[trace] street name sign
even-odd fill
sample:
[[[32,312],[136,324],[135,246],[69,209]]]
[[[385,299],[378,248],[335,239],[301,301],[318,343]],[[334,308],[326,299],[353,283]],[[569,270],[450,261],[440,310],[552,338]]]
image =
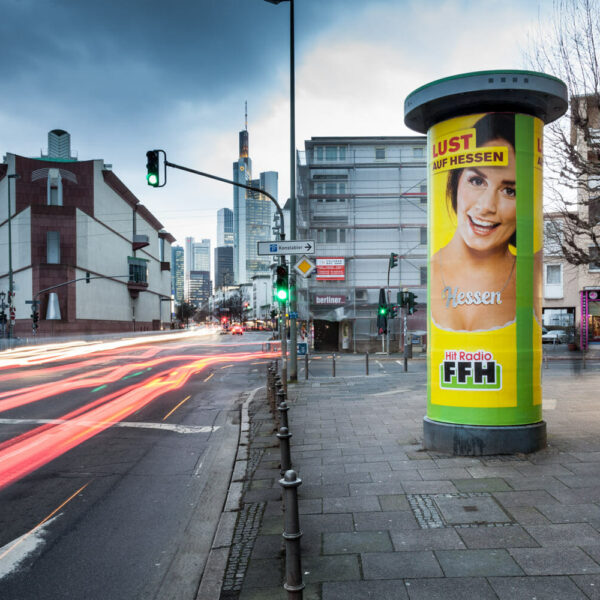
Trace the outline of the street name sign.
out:
[[[257,242],[257,251],[258,255],[282,255],[305,254],[315,254],[315,240],[290,240],[288,241],[261,241]]]

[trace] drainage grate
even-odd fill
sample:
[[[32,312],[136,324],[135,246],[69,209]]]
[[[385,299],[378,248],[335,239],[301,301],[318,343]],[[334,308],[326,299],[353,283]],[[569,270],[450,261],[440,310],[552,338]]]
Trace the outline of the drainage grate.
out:
[[[419,525],[422,529],[456,527],[502,527],[514,524],[512,519],[488,492],[473,492],[475,493],[437,494],[407,494],[407,500]]]

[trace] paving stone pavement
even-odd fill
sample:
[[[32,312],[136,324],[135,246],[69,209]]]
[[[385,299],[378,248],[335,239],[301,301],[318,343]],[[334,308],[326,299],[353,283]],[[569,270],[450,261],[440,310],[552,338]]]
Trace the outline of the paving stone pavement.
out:
[[[426,409],[426,379],[423,369],[405,373],[357,375],[303,380],[287,388],[293,466],[303,481],[299,491],[304,600],[420,599],[571,599],[600,598],[600,368],[574,369],[563,363],[543,370],[544,417],[548,425],[548,448],[532,455],[476,457],[456,457],[423,450],[422,422]],[[220,597],[243,600],[287,599],[283,586],[285,564],[278,446],[272,417],[263,394],[257,394],[251,409],[250,453],[254,456],[238,518],[245,547],[231,550],[246,561],[227,571],[228,580],[236,584]]]

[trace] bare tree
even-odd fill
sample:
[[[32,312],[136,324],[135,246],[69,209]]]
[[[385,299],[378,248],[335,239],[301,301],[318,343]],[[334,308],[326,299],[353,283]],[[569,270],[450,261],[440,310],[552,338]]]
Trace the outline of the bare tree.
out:
[[[531,41],[527,59],[532,68],[557,76],[566,83],[570,95],[569,110],[564,117],[545,128],[545,194],[550,203],[550,210],[560,215],[546,230],[546,236],[551,238],[552,245],[559,245],[566,261],[574,265],[587,265],[600,266],[600,155],[600,3],[596,0],[555,0],[548,28],[541,26]]]

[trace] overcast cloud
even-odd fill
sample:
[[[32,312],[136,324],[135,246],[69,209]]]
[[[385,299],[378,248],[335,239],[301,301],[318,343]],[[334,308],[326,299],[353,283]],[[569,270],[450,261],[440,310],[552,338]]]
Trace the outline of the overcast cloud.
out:
[[[48,130],[63,128],[71,133],[72,149],[81,160],[100,158],[113,165],[115,173],[181,242],[186,235],[216,240],[216,210],[233,205],[230,186],[170,170],[168,186],[157,191],[145,185],[145,150],[164,147],[171,161],[229,178],[237,155],[237,135],[244,125],[244,101],[248,100],[250,149],[255,175],[266,170],[279,170],[279,197],[283,202],[289,194],[289,3],[275,6],[262,0],[103,0],[0,0],[0,33],[3,69],[0,79],[0,151],[35,157],[46,151]],[[296,146],[303,150],[303,140],[319,135],[412,135],[403,125],[403,99],[415,88],[437,78],[474,70],[523,67],[522,50],[527,44],[527,35],[549,3],[545,0],[372,0],[296,0]]]

